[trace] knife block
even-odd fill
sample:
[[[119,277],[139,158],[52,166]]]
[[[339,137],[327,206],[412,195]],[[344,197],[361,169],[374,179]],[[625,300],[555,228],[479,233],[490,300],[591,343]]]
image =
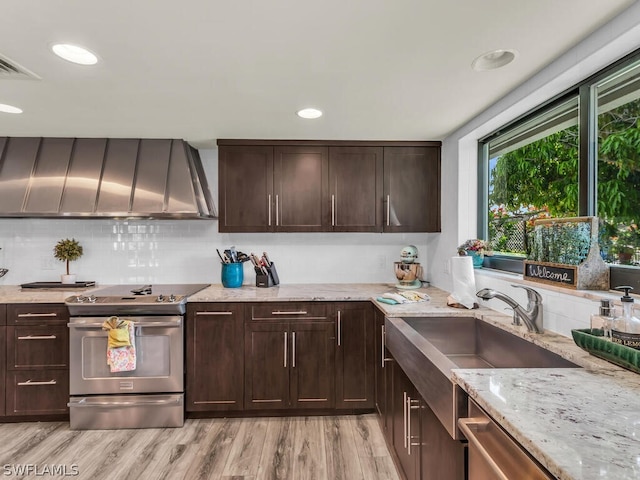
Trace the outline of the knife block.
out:
[[[267,274],[256,274],[256,287],[266,288],[275,286],[279,284],[279,279],[276,268],[274,263],[272,262],[270,267],[263,267],[267,270]]]

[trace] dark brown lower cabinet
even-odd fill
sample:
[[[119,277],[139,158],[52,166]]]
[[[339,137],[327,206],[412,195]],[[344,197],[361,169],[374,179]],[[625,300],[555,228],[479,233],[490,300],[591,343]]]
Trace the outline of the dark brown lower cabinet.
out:
[[[216,411],[243,410],[243,389],[244,361],[243,346],[244,310],[241,304],[209,303],[192,303],[187,305],[186,330],[186,411]]]
[[[335,366],[334,361],[335,355],[333,322],[323,322],[303,321],[290,323],[291,348],[290,381],[290,407],[297,409],[314,409],[335,408]]]
[[[18,416],[68,414],[67,404],[69,400],[69,374],[68,369],[45,369],[41,370],[8,371],[6,382],[6,416]]]
[[[383,313],[376,309],[375,312],[375,406],[379,417],[384,436],[391,437],[392,426],[391,413],[392,415],[391,402],[393,365],[394,361],[385,346],[385,327],[384,322],[385,318]]]
[[[391,394],[382,405],[387,407],[380,413],[383,426],[385,414],[388,416],[387,425],[383,430],[388,446],[393,449],[396,462],[403,478],[407,480],[465,480],[465,447],[463,443],[452,438],[395,360],[391,359],[385,366],[386,388],[391,390]]]
[[[420,478],[420,414],[421,402],[415,388],[400,367],[394,362],[393,367],[392,394],[392,443],[400,469],[407,480],[415,480]]]
[[[66,307],[61,304],[11,304],[6,307],[6,327],[1,327],[4,331],[4,342],[0,349],[3,353],[3,373],[5,369],[5,389],[3,414],[7,416],[36,416],[68,414],[69,388],[69,342],[67,322],[68,316]]]
[[[334,305],[334,313],[336,329],[336,409],[369,409],[374,408],[375,382],[375,373],[374,360],[375,356],[374,319],[374,307],[368,302],[345,302]]]
[[[5,315],[6,309],[5,305],[0,305],[0,417],[4,415],[5,413],[6,367],[6,325],[5,327],[6,320]]]
[[[245,408],[254,410],[273,409],[322,409],[334,407],[334,389],[335,369],[334,362],[335,348],[333,344],[335,340],[333,321],[292,320],[283,322],[267,321],[250,321],[245,324]]]

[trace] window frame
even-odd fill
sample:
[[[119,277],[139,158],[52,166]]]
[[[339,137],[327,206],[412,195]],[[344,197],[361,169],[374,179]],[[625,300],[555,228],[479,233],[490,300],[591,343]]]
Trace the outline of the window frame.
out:
[[[579,145],[578,152],[578,216],[588,216],[597,215],[597,110],[596,85],[614,74],[623,70],[640,61],[640,49],[603,68],[588,78],[555,96],[486,136],[478,140],[478,196],[477,200],[478,238],[488,238],[488,156],[489,142],[506,132],[511,131],[544,114],[544,112],[570,98],[577,96],[578,102]],[[640,267],[610,265],[610,286],[623,285],[631,285],[636,291],[640,291]],[[493,269],[522,274],[523,270],[523,259],[505,255],[496,255],[484,257],[484,266]]]

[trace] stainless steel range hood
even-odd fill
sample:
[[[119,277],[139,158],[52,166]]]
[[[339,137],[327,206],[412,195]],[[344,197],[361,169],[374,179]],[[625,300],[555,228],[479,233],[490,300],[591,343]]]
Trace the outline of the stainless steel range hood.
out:
[[[30,137],[0,137],[0,217],[87,218],[135,218],[206,219],[217,218],[198,152],[183,140],[167,139],[48,138]]]

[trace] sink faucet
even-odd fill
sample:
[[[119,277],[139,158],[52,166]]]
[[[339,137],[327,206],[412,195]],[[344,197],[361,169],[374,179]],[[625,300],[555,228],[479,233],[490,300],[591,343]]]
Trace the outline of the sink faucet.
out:
[[[527,291],[528,301],[526,309],[524,308],[514,300],[508,296],[492,289],[485,288],[477,292],[476,296],[484,300],[488,300],[494,298],[500,299],[509,305],[513,311],[513,321],[514,325],[520,325],[522,320],[526,326],[529,332],[542,333],[543,329],[543,318],[542,297],[537,291],[529,287],[518,285],[510,285],[513,287],[522,288]]]

